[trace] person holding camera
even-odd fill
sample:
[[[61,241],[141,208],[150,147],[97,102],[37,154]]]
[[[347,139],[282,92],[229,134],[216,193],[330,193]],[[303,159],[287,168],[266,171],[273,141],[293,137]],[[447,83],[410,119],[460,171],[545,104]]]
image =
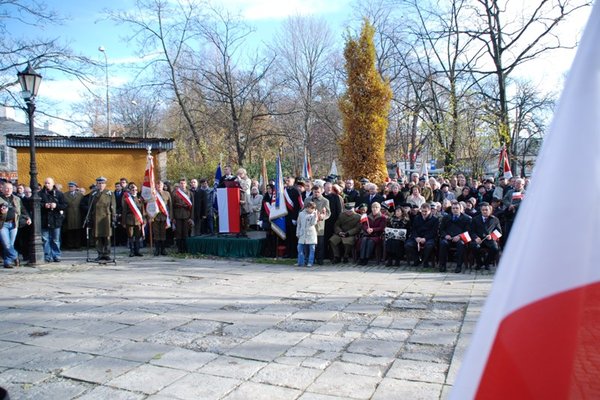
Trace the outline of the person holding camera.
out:
[[[13,266],[19,266],[19,256],[14,246],[18,230],[19,221],[22,215],[24,221],[27,225],[31,225],[31,220],[19,197],[13,194],[13,184],[9,182],[4,183],[0,197],[0,212],[3,222],[0,231],[0,236],[3,248],[3,260],[4,268],[13,268]]]
[[[41,231],[44,255],[45,262],[61,262],[61,229],[65,216],[65,211],[68,206],[63,193],[56,189],[54,179],[50,177],[45,179],[43,188],[40,192],[41,218]]]

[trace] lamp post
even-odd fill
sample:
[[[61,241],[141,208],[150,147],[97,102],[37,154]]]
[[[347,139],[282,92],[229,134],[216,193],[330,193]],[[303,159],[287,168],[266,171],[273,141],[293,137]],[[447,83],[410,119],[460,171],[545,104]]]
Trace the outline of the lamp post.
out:
[[[38,185],[37,176],[36,152],[35,143],[34,122],[35,100],[42,78],[42,76],[35,71],[28,62],[26,69],[17,74],[22,90],[21,94],[26,103],[27,107],[30,141],[30,186],[32,190],[33,212],[33,237],[30,244],[30,257],[29,262],[34,265],[42,260],[44,256],[41,235],[41,215],[39,189]]]
[[[104,47],[102,46],[101,46],[97,49],[104,54],[105,62],[105,66],[106,88],[106,107],[107,129],[107,136],[109,137],[111,136],[110,121],[110,112],[109,89],[109,82],[108,67],[108,63],[106,51]]]
[[[146,129],[145,114],[143,108],[141,111],[142,122],[141,120],[142,126],[142,136],[145,140],[146,138]],[[137,107],[138,105],[138,103],[134,100],[132,100],[131,103],[132,104]]]

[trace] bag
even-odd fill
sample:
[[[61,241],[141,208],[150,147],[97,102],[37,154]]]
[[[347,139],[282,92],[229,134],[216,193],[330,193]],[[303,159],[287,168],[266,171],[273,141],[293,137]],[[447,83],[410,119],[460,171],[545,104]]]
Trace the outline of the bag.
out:
[[[385,230],[384,234],[386,240],[390,239],[397,240],[405,241],[406,239],[407,230],[406,229],[394,228],[390,228],[386,227]]]

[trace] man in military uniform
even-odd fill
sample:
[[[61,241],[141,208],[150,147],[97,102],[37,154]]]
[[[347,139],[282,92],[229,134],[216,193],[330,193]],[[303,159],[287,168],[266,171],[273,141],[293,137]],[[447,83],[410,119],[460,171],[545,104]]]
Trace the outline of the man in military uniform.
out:
[[[92,223],[92,233],[95,241],[98,257],[93,261],[111,261],[110,253],[111,247],[110,241],[113,233],[113,228],[116,224],[116,202],[114,193],[106,188],[107,179],[103,177],[96,178],[96,189],[91,195],[91,200],[89,214],[90,223]]]
[[[81,247],[82,229],[81,202],[84,196],[79,190],[76,182],[69,182],[68,185],[69,192],[64,195],[67,204],[67,208],[65,211],[65,221],[63,225],[64,233],[64,248],[71,249],[77,249]]]
[[[175,232],[175,240],[179,254],[187,252],[186,244],[186,240],[189,235],[190,225],[193,224],[193,199],[192,194],[187,187],[187,182],[185,178],[179,179],[179,187],[175,188],[171,196],[173,205],[173,221]]]
[[[154,248],[154,256],[167,255],[165,244],[167,224],[170,224],[170,217],[171,219],[173,214],[172,205],[172,201],[170,193],[164,189],[164,185],[163,181],[158,181],[156,185],[156,194],[162,198],[162,204],[160,203],[160,199],[157,198],[157,203],[161,204],[158,208],[159,213],[155,215],[152,225],[153,238],[155,247]],[[162,210],[163,204],[164,206],[164,210]]]
[[[142,239],[146,213],[142,199],[138,195],[138,190],[137,185],[133,182],[128,184],[127,191],[123,194],[121,211],[122,209],[122,219],[121,223],[127,234],[128,239],[129,257],[138,256],[143,256],[140,252],[140,240]],[[142,219],[138,220],[138,215]]]
[[[361,231],[360,219],[360,215],[354,211],[355,203],[350,202],[345,204],[345,210],[338,218],[334,226],[334,233],[329,240],[332,250],[334,258],[332,263],[336,263],[340,261],[340,252],[339,245],[343,244],[344,249],[343,262],[347,263],[352,254],[353,247],[355,242],[356,236]]]

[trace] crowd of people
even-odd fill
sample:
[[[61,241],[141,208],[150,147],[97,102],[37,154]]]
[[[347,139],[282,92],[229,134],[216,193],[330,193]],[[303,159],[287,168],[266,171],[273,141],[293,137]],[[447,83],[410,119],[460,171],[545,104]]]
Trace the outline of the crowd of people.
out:
[[[173,245],[182,253],[187,251],[186,240],[189,236],[216,235],[218,212],[216,205],[216,188],[234,185],[240,188],[240,236],[245,236],[248,230],[264,230],[267,237],[264,255],[270,257],[278,255],[296,260],[299,266],[322,265],[327,258],[333,263],[346,262],[352,259],[365,266],[371,259],[391,265],[399,265],[401,260],[429,268],[436,259],[440,270],[445,271],[449,253],[454,253],[455,272],[460,272],[467,254],[471,254],[478,268],[487,268],[494,263],[502,246],[509,234],[528,182],[522,179],[497,179],[468,180],[461,174],[449,178],[420,176],[415,172],[407,178],[391,179],[380,187],[362,178],[357,189],[353,179],[341,180],[335,176],[313,180],[289,177],[285,179],[287,215],[285,219],[286,240],[279,239],[272,230],[269,212],[275,189],[274,181],[261,188],[258,181],[249,178],[245,169],[240,168],[234,176],[231,167],[226,167],[219,183],[205,179],[181,179],[175,183],[160,181],[156,183],[157,203],[152,213],[148,211],[137,184],[122,177],[111,189],[107,187],[107,178],[101,176],[87,189],[69,181],[66,192],[49,176],[40,189],[42,239],[45,262],[60,262],[62,249],[78,249],[85,245],[95,247],[98,256],[92,261],[105,262],[112,260],[111,243],[128,246],[130,257],[140,256],[152,237],[153,256],[167,255],[167,249]],[[4,267],[11,268],[29,260],[32,237],[32,191],[28,186],[0,181],[0,234]]]
[[[333,176],[312,181],[299,178],[286,177],[285,187],[288,210],[286,221],[285,258],[297,258],[298,266],[322,265],[327,258],[333,263],[355,261],[365,266],[372,258],[387,265],[399,265],[402,260],[428,269],[436,261],[440,271],[446,271],[449,254],[453,253],[456,266],[454,272],[461,272],[467,256],[471,257],[476,269],[488,269],[496,262],[502,247],[508,236],[529,182],[521,178],[468,180],[461,174],[448,178],[420,176],[415,172],[407,178],[391,179],[380,187],[362,178],[358,189],[353,179],[341,180]],[[269,232],[265,255],[274,256],[282,245],[270,231],[270,224],[266,205],[258,220],[261,227]],[[270,183],[263,196],[263,203],[270,203],[275,187]]]

